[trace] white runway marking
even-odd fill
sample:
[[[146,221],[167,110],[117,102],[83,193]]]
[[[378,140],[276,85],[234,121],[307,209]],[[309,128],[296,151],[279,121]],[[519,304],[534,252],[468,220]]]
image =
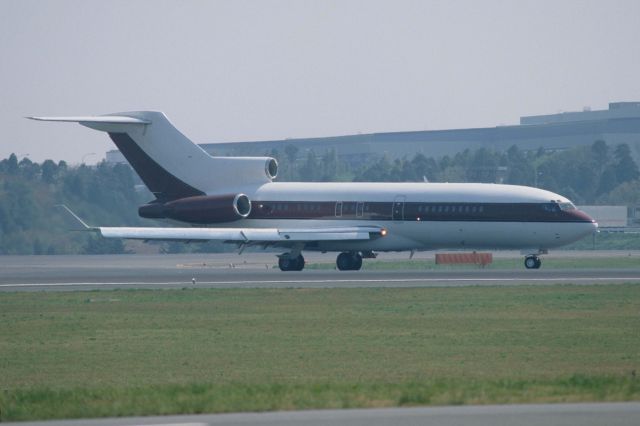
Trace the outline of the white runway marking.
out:
[[[632,281],[640,281],[640,277],[600,277],[592,278],[588,277],[528,278],[504,278],[495,277],[491,278],[421,278],[399,279],[349,279],[327,280],[260,280],[238,281],[199,281],[195,285],[190,282],[185,281],[167,282],[84,282],[30,283],[0,284],[0,287],[45,287],[68,286],[114,286],[127,285],[131,286],[135,285],[146,286],[165,286],[188,285],[195,287],[202,285],[247,285],[258,284],[262,285],[267,284],[328,284],[333,283],[337,284],[356,283],[383,283],[452,282],[546,282],[552,283],[565,282],[621,281],[625,282]]]

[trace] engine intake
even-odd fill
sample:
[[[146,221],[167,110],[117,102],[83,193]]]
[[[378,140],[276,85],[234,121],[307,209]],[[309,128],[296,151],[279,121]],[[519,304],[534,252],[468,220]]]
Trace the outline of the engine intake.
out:
[[[172,201],[166,203],[154,202],[144,205],[139,208],[139,216],[144,218],[157,219],[167,218],[190,223],[204,224],[230,222],[239,220],[248,217],[251,212],[251,202],[247,195],[243,194],[227,194],[229,195],[201,196],[188,197]]]
[[[278,165],[277,161],[273,158],[269,158],[266,162],[265,167],[265,172],[267,177],[271,180],[275,179],[277,177],[278,169]]]

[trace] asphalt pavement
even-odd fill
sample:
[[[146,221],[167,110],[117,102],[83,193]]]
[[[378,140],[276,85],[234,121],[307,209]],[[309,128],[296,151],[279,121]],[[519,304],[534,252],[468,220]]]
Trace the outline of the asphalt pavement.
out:
[[[405,408],[330,410],[320,410],[281,412],[150,417],[95,419],[16,423],[8,423],[14,426],[129,426],[133,425],[194,426],[250,425],[255,426],[293,425],[308,426],[338,425],[345,426],[496,426],[563,426],[567,425],[584,426],[637,426],[640,422],[640,403],[635,402],[627,403],[598,403],[462,406]]]
[[[524,269],[500,270],[478,268],[454,270],[384,270],[339,271],[331,269],[282,272],[274,266],[274,254],[260,253],[241,257],[235,254],[209,255],[149,255],[81,256],[0,256],[0,291],[56,291],[111,289],[158,288],[180,288],[192,286],[204,288],[290,288],[373,287],[416,287],[522,285],[539,285],[572,284],[578,285],[615,284],[630,282],[640,283],[640,260],[638,268],[550,269],[528,270]]]

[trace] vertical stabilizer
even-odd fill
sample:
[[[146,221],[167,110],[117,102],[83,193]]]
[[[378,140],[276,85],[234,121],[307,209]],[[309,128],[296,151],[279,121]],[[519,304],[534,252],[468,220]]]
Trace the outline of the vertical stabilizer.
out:
[[[161,201],[219,192],[234,187],[250,185],[258,185],[269,182],[275,177],[274,168],[275,160],[264,157],[212,157],[173,126],[163,112],[139,111],[112,114],[94,117],[29,117],[36,120],[76,122],[90,128],[106,132],[149,189]]]

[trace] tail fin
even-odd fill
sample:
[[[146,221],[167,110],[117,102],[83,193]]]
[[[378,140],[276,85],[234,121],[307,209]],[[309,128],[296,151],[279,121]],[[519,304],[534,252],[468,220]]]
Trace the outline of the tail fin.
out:
[[[35,120],[76,122],[90,128],[106,132],[149,189],[162,201],[210,193],[214,193],[233,185],[261,184],[271,181],[275,174],[270,175],[273,159],[261,157],[252,158],[212,157],[175,128],[162,112],[140,111],[111,114],[94,117],[28,117]]]

